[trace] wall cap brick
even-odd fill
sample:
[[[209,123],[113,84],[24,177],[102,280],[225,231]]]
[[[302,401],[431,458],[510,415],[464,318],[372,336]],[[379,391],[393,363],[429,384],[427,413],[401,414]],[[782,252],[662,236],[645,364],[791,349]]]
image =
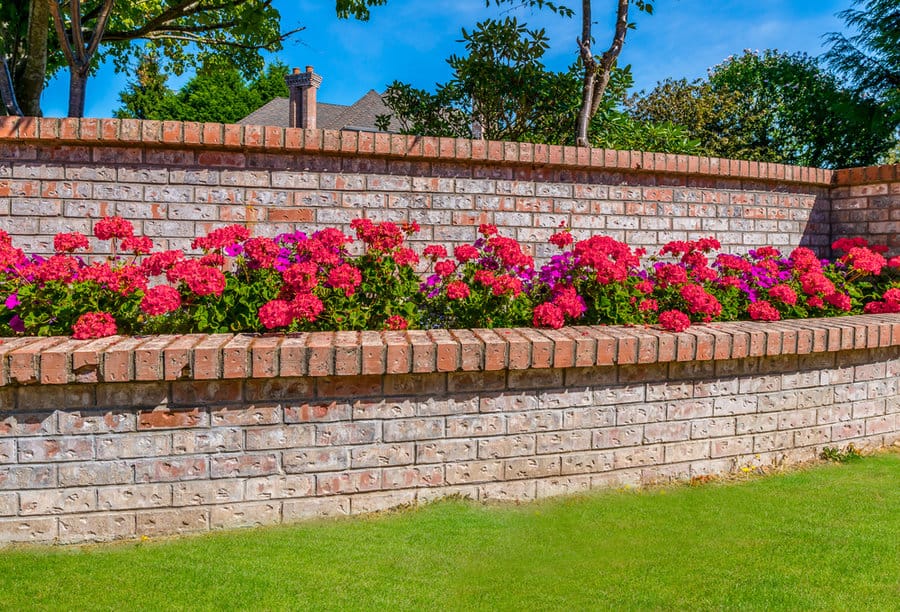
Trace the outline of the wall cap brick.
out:
[[[64,119],[2,116],[0,120],[0,143],[104,147],[139,146],[149,149],[194,148],[223,151],[251,151],[276,154],[299,150],[308,154],[353,155],[440,162],[485,162],[502,165],[519,165],[683,175],[687,174],[739,180],[755,180],[792,183],[828,187],[851,180],[897,180],[900,165],[835,171],[826,169],[683,155],[581,148],[565,146],[413,136],[380,133],[370,134],[349,131],[309,130],[294,128],[239,126],[213,123],[165,122],[124,119],[101,119],[85,119]]]
[[[378,375],[411,372],[422,373],[511,370],[724,360],[781,355],[797,355],[900,346],[900,315],[886,314],[768,322],[727,322],[693,326],[685,332],[671,333],[651,328],[612,326],[575,326],[554,330],[474,330],[345,333],[323,332],[287,335],[228,334],[106,338],[102,341],[28,337],[0,338],[0,386],[55,385],[88,382],[122,382],[156,380],[207,380],[211,378],[269,378],[280,375],[309,377]],[[147,354],[164,357],[152,367],[147,366]],[[370,355],[373,347],[379,348],[378,355]]]

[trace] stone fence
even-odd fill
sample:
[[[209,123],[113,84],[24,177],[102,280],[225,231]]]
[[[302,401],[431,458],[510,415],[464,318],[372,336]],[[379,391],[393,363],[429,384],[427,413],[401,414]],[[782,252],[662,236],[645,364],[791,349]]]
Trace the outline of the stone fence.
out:
[[[13,235],[16,245],[31,253],[50,254],[53,234],[63,230],[91,234],[92,223],[103,216],[118,215],[133,221],[139,233],[153,238],[159,247],[189,249],[191,239],[223,225],[242,222],[261,235],[334,226],[349,232],[349,222],[357,217],[421,224],[418,242],[453,245],[474,241],[478,224],[493,223],[542,261],[554,252],[545,241],[561,223],[573,228],[576,239],[602,233],[635,246],[658,247],[669,241],[716,236],[727,250],[738,252],[769,244],[786,249],[805,244],[826,255],[833,238],[850,234],[874,238],[900,253],[900,165],[837,171],[754,162],[668,154],[371,133],[231,125],[107,119],[0,118],[0,229]],[[94,242],[94,253],[103,254],[108,245]]]
[[[525,500],[605,486],[638,485],[815,458],[824,446],[884,446],[900,441],[900,316],[866,315],[846,318],[696,326],[678,334],[637,327],[574,327],[557,330],[503,330],[309,333],[285,336],[199,335],[89,340],[16,338],[0,342],[0,542],[74,542],[150,536],[368,512],[456,494],[482,500]]]

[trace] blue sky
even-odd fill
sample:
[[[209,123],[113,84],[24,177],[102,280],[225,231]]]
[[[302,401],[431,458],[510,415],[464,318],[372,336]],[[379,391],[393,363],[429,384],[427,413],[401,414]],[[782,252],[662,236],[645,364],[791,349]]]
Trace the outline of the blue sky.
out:
[[[381,91],[395,79],[428,89],[450,76],[445,58],[461,51],[460,28],[471,28],[477,21],[500,15],[500,8],[485,8],[483,0],[389,0],[388,5],[374,9],[369,23],[335,19],[333,1],[299,2],[295,0],[276,0],[285,30],[305,25],[305,29],[274,56],[290,66],[312,65],[325,78],[318,98],[323,102],[350,104],[370,89]],[[834,14],[849,7],[851,0],[657,0],[654,16],[635,12],[636,29],[629,32],[620,62],[631,64],[637,89],[648,89],[666,77],[704,77],[708,68],[745,49],[775,48],[786,51],[803,51],[816,56],[824,50],[822,34],[842,30],[842,22]],[[568,19],[539,11],[519,10],[512,13],[531,27],[545,27],[552,43],[545,62],[550,69],[564,70],[575,58],[575,39],[580,30],[578,18]],[[86,116],[108,117],[118,105],[118,94],[125,86],[127,77],[105,67],[88,84]],[[64,116],[67,105],[68,74],[62,71],[44,92],[43,109],[46,116]],[[613,0],[594,0],[596,49],[608,43],[615,11]]]

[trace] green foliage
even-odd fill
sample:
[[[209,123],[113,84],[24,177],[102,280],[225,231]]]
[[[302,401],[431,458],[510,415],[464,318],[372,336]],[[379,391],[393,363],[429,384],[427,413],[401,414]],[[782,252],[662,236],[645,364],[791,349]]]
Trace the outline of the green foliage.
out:
[[[154,56],[150,55],[143,59],[138,69],[136,77],[120,95],[121,107],[115,111],[115,117],[164,120],[205,121],[235,123],[275,97],[285,97],[289,95],[284,79],[289,69],[283,63],[274,62],[251,81],[245,81],[236,68],[214,64],[205,66],[177,92],[166,87],[166,77],[162,73]]]
[[[874,101],[843,87],[835,76],[821,68],[816,60],[803,54],[789,54],[768,50],[761,53],[746,52],[711,69],[708,79],[690,83],[684,80],[667,80],[648,93],[642,92],[628,101],[633,117],[643,121],[666,122],[684,127],[691,138],[699,140],[704,154],[724,157],[822,167],[848,167],[877,163],[894,144],[894,126],[886,109]]]
[[[838,447],[832,447],[828,446],[824,447],[820,455],[822,459],[837,463],[847,463],[856,461],[862,458],[861,454],[854,444],[850,443],[846,448],[842,450]]]
[[[453,79],[437,85],[434,94],[396,81],[385,92],[385,101],[404,133],[435,136],[443,136],[558,144],[574,144],[576,119],[581,103],[582,87],[577,64],[565,72],[547,71],[542,60],[549,44],[544,29],[531,30],[512,17],[499,21],[490,19],[477,24],[473,31],[462,31],[467,56],[452,55],[447,61],[453,70]],[[632,82],[630,67],[613,69],[607,90],[597,114],[590,126],[590,137],[593,145],[616,148],[685,153],[693,152],[697,145],[682,128],[666,123],[651,124],[633,119],[622,110],[621,103]],[[380,127],[386,127],[389,117],[380,118]]]
[[[859,92],[884,104],[894,113],[895,128],[900,122],[900,25],[900,8],[896,0],[854,0],[853,5],[860,8],[847,9],[839,14],[853,34],[831,33],[826,37],[831,47],[824,57],[831,67],[849,79]]]

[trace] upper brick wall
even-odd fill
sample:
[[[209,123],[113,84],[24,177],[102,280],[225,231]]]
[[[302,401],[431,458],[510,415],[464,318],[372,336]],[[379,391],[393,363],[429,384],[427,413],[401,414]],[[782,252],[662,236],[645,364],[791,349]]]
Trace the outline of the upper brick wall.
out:
[[[834,187],[831,192],[832,211],[831,216],[832,236],[836,238],[841,237],[864,236],[874,244],[888,245],[891,255],[900,254],[900,164],[886,166],[840,170],[834,173]]]
[[[804,244],[826,253],[831,239],[829,192],[835,174],[828,170],[713,158],[518,143],[250,126],[106,119],[0,118],[0,224],[26,252],[49,254],[54,233],[61,231],[91,233],[93,220],[114,213],[133,221],[139,234],[151,236],[159,247],[188,249],[192,239],[222,225],[245,222],[258,236],[335,226],[348,232],[351,219],[364,215],[374,220],[417,221],[423,229],[416,239],[420,244],[438,242],[451,246],[474,240],[479,223],[493,223],[520,242],[542,262],[556,250],[545,241],[562,222],[572,228],[577,239],[601,233],[651,250],[671,240],[716,236],[727,250],[740,252],[769,243],[787,249]],[[94,252],[101,255],[106,244],[94,243]]]

